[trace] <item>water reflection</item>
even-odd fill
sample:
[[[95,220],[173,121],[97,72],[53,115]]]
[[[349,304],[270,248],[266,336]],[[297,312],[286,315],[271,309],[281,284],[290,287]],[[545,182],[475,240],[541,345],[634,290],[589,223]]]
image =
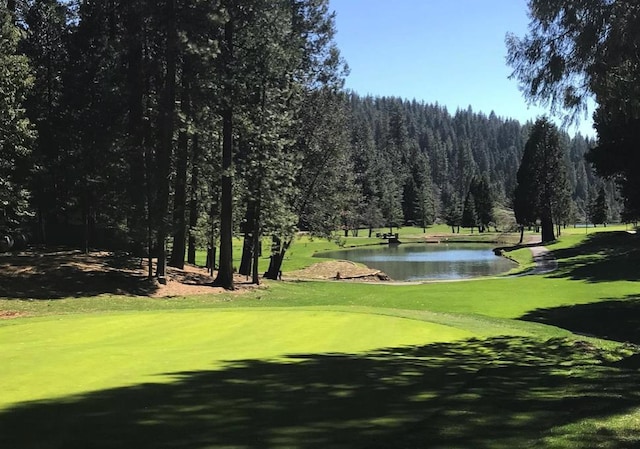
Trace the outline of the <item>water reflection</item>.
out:
[[[360,248],[322,253],[318,257],[325,257],[348,260],[361,263],[384,272],[395,280],[461,279],[483,276],[490,276],[506,272],[515,266],[513,262],[502,257],[495,256],[490,246],[478,244],[403,244],[396,245]]]

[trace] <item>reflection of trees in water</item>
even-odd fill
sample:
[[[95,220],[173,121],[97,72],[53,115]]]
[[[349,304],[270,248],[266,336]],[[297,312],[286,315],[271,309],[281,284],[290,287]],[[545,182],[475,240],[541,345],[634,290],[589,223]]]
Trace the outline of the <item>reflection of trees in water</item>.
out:
[[[496,256],[489,245],[440,244],[423,244],[421,245],[409,245],[387,246],[376,248],[359,248],[343,251],[324,253],[320,256],[327,257],[345,259],[361,263],[384,272],[396,280],[445,279],[458,279],[494,275],[506,272],[515,266],[513,262],[505,258]]]

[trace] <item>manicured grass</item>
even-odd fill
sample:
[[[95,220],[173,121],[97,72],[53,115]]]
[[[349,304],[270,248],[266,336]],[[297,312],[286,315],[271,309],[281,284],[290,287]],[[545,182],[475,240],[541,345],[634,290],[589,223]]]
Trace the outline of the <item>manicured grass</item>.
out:
[[[231,361],[221,367],[198,363],[198,368],[146,378],[140,383],[67,396],[63,398],[21,404],[0,413],[1,447],[38,448],[128,447],[143,448],[201,448],[263,447],[286,448],[357,447],[453,447],[512,448],[516,447],[629,448],[640,442],[637,382],[638,372],[616,366],[616,361],[629,352],[600,350],[587,344],[559,339],[545,340],[514,336],[387,348],[359,353],[305,354],[297,356]],[[182,367],[173,360],[175,343],[169,342],[164,368]],[[133,371],[128,380],[143,380]],[[146,363],[148,355],[141,353],[140,363]],[[126,368],[135,363],[132,353]]]
[[[283,268],[284,271],[294,271],[311,265],[328,259],[314,257],[314,254],[344,248],[359,246],[377,245],[383,243],[382,239],[365,237],[366,232],[361,234],[364,237],[342,237],[332,240],[324,238],[313,238],[306,236],[297,237],[291,247],[286,253]],[[271,244],[270,240],[265,238],[262,244],[262,256],[259,260],[260,273],[267,271],[269,263],[270,246]],[[234,251],[233,255],[234,265],[236,268],[240,265],[242,250],[242,239],[235,238],[233,244]],[[197,251],[196,256],[196,265],[205,266],[206,262],[206,251]]]
[[[336,447],[627,448],[640,446],[640,374],[636,343],[640,343],[640,246],[638,238],[625,232],[593,232],[566,232],[551,248],[560,263],[557,271],[546,275],[411,285],[390,285],[325,282],[274,283],[248,294],[159,299],[107,296],[40,301],[0,301],[0,310],[23,312],[31,317],[0,321],[0,429],[0,447],[47,448],[269,447],[313,448]],[[300,240],[292,249],[292,265],[310,263],[313,253],[332,243]],[[515,251],[520,260],[528,262],[527,249]]]
[[[383,228],[377,228],[372,231],[372,237],[368,237],[368,229],[359,230],[357,238],[351,235],[344,237],[344,232],[336,233],[334,239],[304,236],[296,237],[286,254],[282,269],[285,272],[298,270],[328,259],[314,256],[319,253],[353,247],[385,244],[386,240],[375,237],[376,233],[386,233],[390,230]],[[472,233],[467,229],[461,229],[460,233],[452,234],[450,227],[443,225],[435,225],[427,228],[426,234],[421,227],[410,227],[394,228],[393,232],[398,233],[401,241],[406,242],[419,242],[427,239],[431,241],[435,239],[445,241],[470,241],[492,243],[497,245],[514,244],[519,240],[519,234],[498,232]],[[271,240],[265,237],[262,243],[262,256],[259,261],[260,273],[264,272],[268,269]],[[242,239],[236,237],[233,242],[233,258],[235,268],[239,267],[242,253]],[[206,252],[201,250],[196,252],[196,265],[205,266],[206,262]]]
[[[0,327],[0,352],[5,361],[0,376],[3,393],[0,397],[0,409],[19,402],[46,399],[147,382],[168,382],[172,372],[223,368],[230,360],[273,359],[289,354],[310,353],[355,353],[384,347],[423,344],[450,341],[471,337],[473,333],[465,329],[387,315],[328,311],[282,310],[242,310],[149,312],[90,315],[73,315],[22,320],[13,325]]]

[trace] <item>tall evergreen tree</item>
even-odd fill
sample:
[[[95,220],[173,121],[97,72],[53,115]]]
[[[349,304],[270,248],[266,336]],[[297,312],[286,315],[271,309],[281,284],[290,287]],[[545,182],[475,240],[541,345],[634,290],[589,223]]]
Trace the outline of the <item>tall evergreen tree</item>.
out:
[[[601,186],[596,197],[594,199],[589,211],[589,217],[591,222],[595,225],[602,224],[606,227],[607,221],[608,223],[609,211],[606,196],[606,192],[604,186]]]
[[[478,216],[475,205],[475,199],[473,193],[469,192],[466,197],[463,208],[462,213],[460,226],[470,228],[472,232],[474,227],[478,226],[479,222]]]
[[[514,207],[518,223],[522,226],[528,225],[536,220],[540,220],[543,242],[549,242],[555,240],[554,225],[553,226],[554,211],[558,211],[564,204],[564,200],[567,196],[567,186],[565,160],[557,128],[546,118],[540,118],[535,123],[525,147],[524,154],[518,172],[518,185],[515,192]]]
[[[484,176],[477,176],[473,178],[470,186],[469,191],[473,196],[474,202],[474,208],[476,213],[479,231],[483,233],[494,220],[493,213],[494,204],[491,191],[489,184],[488,178],[485,174]]]

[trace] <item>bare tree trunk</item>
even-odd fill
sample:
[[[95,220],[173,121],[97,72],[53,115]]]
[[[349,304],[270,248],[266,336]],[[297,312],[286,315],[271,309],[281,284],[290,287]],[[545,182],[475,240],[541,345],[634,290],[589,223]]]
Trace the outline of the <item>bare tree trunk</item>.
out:
[[[161,283],[166,282],[166,254],[167,218],[170,189],[169,182],[171,157],[173,140],[175,101],[177,36],[176,23],[176,0],[167,0],[165,4],[166,12],[167,41],[166,46],[166,69],[161,116],[161,139],[158,146],[157,159],[157,173],[158,193],[156,213],[157,223],[157,242],[158,260],[156,272],[156,276]]]
[[[260,285],[259,262],[259,258],[261,254],[260,222],[260,201],[258,200],[255,206],[254,220],[253,237],[253,248],[252,252],[253,256],[252,269],[252,283],[256,285]]]
[[[255,228],[255,201],[248,201],[245,215],[244,234],[243,248],[240,266],[238,272],[242,275],[249,276],[252,272],[253,253],[254,245],[253,233]]]
[[[194,134],[192,141],[192,164],[190,192],[189,213],[189,227],[187,261],[191,264],[195,265],[196,261],[196,249],[195,230],[198,220],[198,211],[199,203],[198,199],[200,152],[198,134]]]
[[[269,267],[265,275],[266,279],[276,280],[280,279],[281,275],[282,265],[284,257],[286,253],[292,242],[292,238],[288,239],[283,243],[279,237],[273,237],[273,241],[271,254]]]
[[[220,242],[220,256],[218,273],[213,285],[222,287],[228,290],[234,290],[232,251],[233,200],[233,177],[232,173],[233,153],[233,117],[232,98],[233,90],[230,79],[232,74],[230,73],[233,56],[233,18],[225,24],[224,34],[225,34],[221,57],[223,61],[227,61],[227,82],[224,97],[225,105],[222,112],[223,130],[221,195]]]
[[[176,159],[176,171],[174,201],[173,220],[173,245],[169,265],[183,270],[186,250],[186,214],[187,194],[186,190],[187,180],[188,154],[188,147],[189,139],[186,130],[181,130],[179,134]],[[187,62],[183,63],[181,104],[183,113],[188,119],[191,113],[189,93],[189,70]]]
[[[544,215],[541,220],[541,238],[543,243],[553,242],[556,239],[554,233],[554,227],[553,222],[549,214]]]
[[[524,226],[522,225],[519,226],[520,230],[520,239],[518,244],[523,244],[524,238]]]

